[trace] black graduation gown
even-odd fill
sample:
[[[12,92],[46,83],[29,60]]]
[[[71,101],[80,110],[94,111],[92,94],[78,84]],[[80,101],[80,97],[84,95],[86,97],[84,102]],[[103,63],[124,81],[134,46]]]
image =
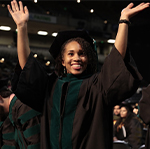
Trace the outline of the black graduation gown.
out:
[[[115,104],[119,104],[123,100],[131,96],[136,90],[142,77],[141,76],[136,69],[133,68],[128,62],[123,60],[119,52],[114,46],[110,54],[106,59],[101,70],[101,72],[93,74],[92,76],[74,76],[70,74],[65,78],[58,78],[55,73],[48,75],[44,69],[34,57],[32,53],[31,53],[25,66],[22,72],[18,64],[16,68],[14,77],[12,81],[13,91],[18,97],[20,100],[38,111],[42,112],[41,127],[41,148],[44,149],[90,149],[112,149],[113,137],[113,115],[112,109]]]
[[[19,101],[15,95],[14,97],[11,101],[9,109],[9,114],[8,116],[1,125],[0,130],[1,136],[0,140],[1,140],[0,148],[5,149],[9,148],[10,149],[36,149],[34,148],[39,149],[40,147],[40,117],[41,113],[37,112],[21,102],[20,99]]]
[[[149,129],[150,121],[150,85],[148,85],[148,86],[142,89],[142,96],[139,102],[139,112],[140,110],[139,114],[140,118],[144,121],[144,123],[148,125],[148,128],[146,136],[145,149],[150,149],[150,127]]]
[[[138,149],[143,145],[142,134],[143,136],[143,129],[142,125],[137,118],[137,116],[132,113],[132,114],[129,115],[129,117],[127,117],[123,123],[124,124],[125,134],[126,134],[124,137],[123,133],[123,129],[122,128],[117,131],[117,127],[119,124],[119,122],[116,122],[115,129],[115,135],[118,139],[119,140],[123,140],[129,143],[132,147],[132,149]]]

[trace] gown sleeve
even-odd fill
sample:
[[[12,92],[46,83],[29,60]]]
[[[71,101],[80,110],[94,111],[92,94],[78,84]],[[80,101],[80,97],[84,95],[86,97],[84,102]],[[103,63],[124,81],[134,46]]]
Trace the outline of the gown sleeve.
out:
[[[134,117],[131,121],[129,126],[127,127],[129,127],[128,130],[129,128],[128,133],[129,133],[127,139],[124,141],[126,141],[131,145],[133,149],[138,149],[142,144],[142,129],[143,131],[141,123],[135,118]]]
[[[36,110],[40,112],[41,112],[44,104],[44,100],[46,95],[45,93],[47,86],[48,78],[49,78],[47,73],[42,64],[35,59],[37,58],[34,58],[32,53],[30,53],[26,64],[22,71],[18,62],[15,69],[15,72],[11,81],[12,83],[12,90],[19,99],[24,103]]]
[[[41,113],[36,111],[32,109],[28,106],[24,104],[19,100],[16,98],[18,100],[12,100],[10,106],[10,110],[9,117],[11,121],[11,122],[15,128],[16,128],[18,133],[16,134],[18,135],[17,137],[19,138],[17,143],[20,145],[20,144],[24,144],[22,145],[26,147],[24,148],[32,148],[30,147],[40,148],[40,121]]]
[[[131,63],[131,59],[129,54],[128,51],[124,60],[114,45],[112,49],[112,50],[108,56],[106,58],[102,67],[101,72],[97,74],[98,76],[95,75],[95,78],[92,80],[94,85],[96,84],[96,87],[95,92],[97,89],[97,92],[102,92],[103,97],[106,104],[110,104],[112,106],[119,104],[124,100],[130,97],[134,94],[138,87],[142,78],[142,77],[138,71]]]
[[[139,111],[140,115],[139,113],[140,118],[142,118],[142,120],[143,120],[145,124],[149,125],[150,123],[150,85],[148,85],[148,86],[142,89],[142,96],[139,102],[139,109],[140,113]]]

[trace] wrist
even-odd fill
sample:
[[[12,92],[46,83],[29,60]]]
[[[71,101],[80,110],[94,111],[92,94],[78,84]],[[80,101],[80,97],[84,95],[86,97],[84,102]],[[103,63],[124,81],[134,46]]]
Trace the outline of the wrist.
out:
[[[123,14],[120,16],[120,20],[128,20],[129,22],[129,17],[127,15]]]
[[[131,25],[131,22],[129,20],[125,19],[120,19],[118,22],[118,24],[124,23],[128,25]]]
[[[27,28],[27,22],[25,22],[17,24],[17,29],[23,29]]]

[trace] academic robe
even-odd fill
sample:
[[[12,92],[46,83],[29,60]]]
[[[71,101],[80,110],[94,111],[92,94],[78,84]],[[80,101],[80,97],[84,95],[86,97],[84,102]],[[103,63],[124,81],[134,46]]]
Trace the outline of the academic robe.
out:
[[[40,147],[40,117],[41,113],[37,112],[21,102],[20,99],[19,101],[15,95],[14,97],[11,101],[9,109],[9,114],[7,118],[2,122],[1,121],[0,132],[0,148],[3,149],[39,149]]]
[[[78,76],[76,76],[69,74],[65,77],[58,77],[55,73],[49,74],[45,71],[44,67],[34,58],[32,53],[29,55],[28,60],[22,71],[18,64],[16,67],[14,76],[12,80],[13,91],[18,97],[21,101],[42,113],[41,126],[41,149],[108,149],[112,149],[113,137],[113,114],[112,110],[114,105],[119,104],[123,100],[131,96],[136,90],[142,78],[138,71],[129,64],[129,59],[123,60],[121,55],[115,47],[113,47],[112,51],[106,59],[100,72],[90,75],[86,75],[82,74]]]
[[[118,140],[122,140],[129,143],[132,147],[132,149],[138,149],[144,144],[143,139],[143,127],[139,120],[138,120],[136,115],[133,113],[131,114],[127,117],[123,123],[123,126],[119,129],[117,131],[118,124],[119,126],[119,121],[116,122],[115,129],[115,136],[116,136]]]
[[[150,121],[150,85],[147,85],[149,86],[143,88],[142,91],[142,96],[139,102],[139,115],[140,117],[147,126],[148,124],[148,129],[147,131],[145,145],[145,149],[150,149],[150,127],[149,129]]]

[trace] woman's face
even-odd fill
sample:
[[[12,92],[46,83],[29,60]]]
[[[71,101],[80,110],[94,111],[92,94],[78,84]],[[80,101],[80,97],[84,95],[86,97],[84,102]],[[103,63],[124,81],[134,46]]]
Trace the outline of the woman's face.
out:
[[[72,73],[70,74],[78,75],[83,73],[87,67],[88,60],[87,57],[83,51],[83,50],[78,42],[74,41],[69,42],[67,45],[66,43],[65,49],[63,55],[62,65],[65,67],[66,67],[67,73]]]
[[[121,118],[125,118],[127,115],[127,109],[125,107],[121,107],[120,112],[120,114]]]

